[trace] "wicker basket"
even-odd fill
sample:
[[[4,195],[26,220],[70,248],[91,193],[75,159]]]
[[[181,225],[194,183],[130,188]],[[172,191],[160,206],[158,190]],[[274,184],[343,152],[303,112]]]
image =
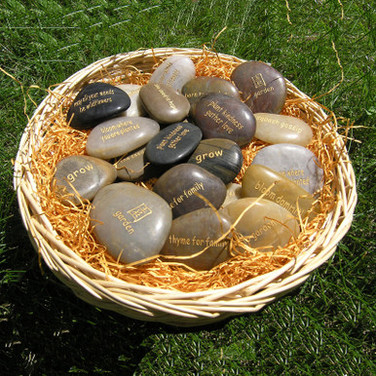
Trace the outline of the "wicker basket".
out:
[[[324,228],[312,237],[312,243],[294,259],[277,270],[245,281],[232,287],[195,292],[185,292],[149,287],[124,281],[97,270],[89,265],[59,239],[47,216],[42,211],[39,198],[36,192],[36,178],[30,169],[33,148],[40,143],[44,133],[48,116],[57,111],[61,111],[62,98],[72,95],[89,82],[101,80],[108,72],[126,81],[125,68],[132,66],[149,73],[157,61],[172,55],[189,55],[194,62],[201,58],[204,52],[235,67],[244,61],[233,56],[218,54],[198,49],[162,48],[161,49],[145,50],[111,56],[96,62],[78,72],[52,90],[36,110],[25,130],[21,140],[14,171],[14,187],[17,191],[19,206],[23,221],[33,244],[53,273],[79,297],[90,304],[117,312],[129,317],[146,321],[155,321],[180,326],[192,326],[208,324],[236,315],[247,312],[256,312],[274,300],[303,283],[312,272],[332,256],[338,244],[350,227],[357,198],[354,173],[342,137],[335,137],[333,142],[337,161],[333,175],[337,198],[334,208],[327,216]],[[333,132],[334,126],[333,122],[324,122],[329,117],[316,102],[308,101],[304,106],[305,110],[314,114],[314,118],[324,124],[322,132]],[[289,98],[309,98],[287,80]]]

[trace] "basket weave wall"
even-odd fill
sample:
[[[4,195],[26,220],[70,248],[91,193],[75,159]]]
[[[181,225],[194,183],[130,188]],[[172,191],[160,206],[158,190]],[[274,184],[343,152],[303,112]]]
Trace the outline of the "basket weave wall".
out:
[[[276,271],[254,278],[229,288],[188,293],[147,287],[129,283],[107,275],[90,266],[60,240],[47,217],[42,211],[36,191],[35,178],[29,168],[32,155],[32,148],[40,143],[47,118],[53,112],[59,111],[64,97],[73,95],[89,82],[101,80],[105,71],[124,79],[125,67],[132,66],[149,73],[157,60],[173,55],[189,55],[194,61],[202,57],[202,49],[161,48],[150,50],[144,50],[112,56],[98,61],[76,73],[54,89],[37,108],[23,134],[16,159],[14,175],[14,187],[17,193],[21,215],[33,245],[53,273],[79,297],[90,304],[117,312],[128,317],[148,321],[154,321],[181,326],[191,326],[209,324],[241,313],[258,311],[266,305],[303,283],[309,276],[311,272],[328,260],[334,253],[337,245],[350,227],[357,198],[354,172],[341,136],[335,138],[335,150],[337,162],[334,173],[338,199],[333,211],[327,216],[324,228],[313,240],[311,244],[297,258]],[[315,102],[307,102],[306,107],[318,122],[323,122],[328,116]],[[286,79],[289,97],[309,98]],[[233,56],[209,53],[234,66],[244,61]],[[329,122],[323,126],[323,132],[333,131],[333,124]]]

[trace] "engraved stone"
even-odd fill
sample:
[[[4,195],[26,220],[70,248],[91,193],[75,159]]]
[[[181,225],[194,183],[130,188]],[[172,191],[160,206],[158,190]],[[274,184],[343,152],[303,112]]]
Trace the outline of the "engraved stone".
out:
[[[283,247],[290,241],[292,237],[296,238],[300,232],[298,223],[294,217],[290,212],[274,202],[264,199],[259,199],[249,197],[235,201],[226,206],[221,212],[228,215],[233,223],[237,220],[242,213],[245,213],[235,226],[236,231],[247,237],[250,246],[256,248],[260,248],[265,251],[270,251],[274,248]]]
[[[241,198],[242,198],[242,188],[241,184],[235,183],[229,183],[228,185],[227,183],[227,188],[226,197],[224,202],[222,205],[222,207],[224,207],[233,202]]]
[[[149,190],[138,186],[132,183],[121,182],[109,185],[101,189],[97,194],[92,203],[93,207],[91,211],[91,221],[94,235],[98,242],[106,247],[108,251],[115,259],[125,263],[132,263],[158,254],[162,248],[170,231],[172,220],[172,215],[171,210],[168,205],[161,197]]]
[[[168,126],[163,129],[155,136],[149,142],[146,147],[146,157],[151,162],[160,165],[170,165],[182,162],[182,161],[186,160],[195,149],[199,143],[202,137],[201,129],[196,126],[187,122],[180,122]]]
[[[130,98],[131,103],[129,108],[125,111],[120,114],[121,116],[125,116],[136,117],[143,116],[146,114],[141,100],[139,96],[139,92],[142,86],[141,85],[131,84],[124,84],[117,86],[117,87],[127,93]]]
[[[169,86],[161,84],[148,83],[141,88],[140,93],[140,97],[146,110],[151,117],[160,123],[165,124],[169,124],[181,121],[188,115],[190,107],[189,101],[185,97],[185,96],[179,93]]]
[[[152,119],[141,117],[127,117],[125,116],[112,119],[104,122],[98,125],[92,130],[87,139],[86,150],[89,155],[104,159],[109,159],[121,156],[134,150],[144,145],[159,132],[160,128],[159,124]]]
[[[196,165],[183,163],[173,167],[164,173],[157,181],[152,189],[167,201],[173,211],[174,218],[200,208],[209,207],[208,201],[217,209],[222,205],[226,195],[226,186],[220,179],[206,170]],[[203,199],[199,195],[204,197]]]
[[[279,205],[291,212],[294,216],[298,217],[300,212],[301,218],[305,217],[307,213],[312,206],[314,199],[312,195],[282,175],[262,165],[251,164],[247,169],[242,180],[242,193],[243,197],[258,197],[267,192],[263,198],[276,202]],[[274,184],[274,185],[269,191],[268,188]]]
[[[265,113],[255,114],[256,124],[256,130],[255,137],[263,141],[271,144],[286,143],[295,144],[305,146],[311,142],[313,135],[312,130],[309,125],[302,120],[291,116]]]
[[[174,89],[180,91],[186,82],[190,80],[195,77],[195,66],[192,60],[187,56],[182,56],[176,55],[168,58],[154,71],[151,77],[149,82],[153,83],[162,84],[170,86]]]
[[[70,122],[70,126],[76,129],[88,129],[93,127],[99,123],[124,111],[130,106],[130,98],[124,91],[110,84],[98,82],[87,85],[80,91],[74,100],[68,111],[67,118],[67,122]]]
[[[93,199],[98,190],[103,187],[114,182],[117,176],[116,169],[109,163],[100,159],[88,156],[80,155],[66,157],[56,164],[56,171],[54,176],[58,193],[62,196],[63,202],[67,203],[71,200],[74,204],[79,205],[83,199],[89,200]]]
[[[231,79],[237,87],[241,93],[242,98],[254,113],[260,112],[275,113],[280,113],[284,105],[286,97],[287,91],[285,80],[283,76],[277,70],[265,63],[257,61],[249,61],[241,64],[232,71]]]
[[[242,152],[238,144],[234,141],[228,139],[218,138],[212,138],[210,139],[202,140],[199,144],[197,148],[188,160],[188,163],[196,164],[217,176],[226,184],[232,181],[238,174],[242,166],[243,160]]]
[[[204,250],[204,252],[194,257],[185,259],[173,258],[166,258],[166,261],[173,262],[179,262],[197,270],[208,270],[230,258],[229,247],[229,243],[227,235],[224,239],[219,240],[229,229],[231,225],[230,219],[224,214],[215,213],[212,208],[204,208],[193,211],[173,220],[169,236],[161,252],[162,255],[183,256],[190,256]]]
[[[233,140],[242,146],[250,142],[254,135],[256,126],[256,122],[252,112],[247,106],[238,99],[221,94],[209,94],[201,99],[196,106],[194,119],[196,124],[202,129],[204,138],[225,138]]]
[[[259,164],[270,168],[278,172],[307,191],[312,194],[322,188],[323,182],[323,170],[319,167],[319,163],[315,155],[308,149],[299,145],[289,144],[276,144],[265,147],[258,152],[253,160],[252,164]]]

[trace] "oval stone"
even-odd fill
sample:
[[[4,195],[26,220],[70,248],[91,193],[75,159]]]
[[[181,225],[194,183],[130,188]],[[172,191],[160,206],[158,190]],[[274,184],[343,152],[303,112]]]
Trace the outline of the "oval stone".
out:
[[[62,196],[64,202],[68,203],[70,201],[77,205],[81,203],[83,199],[88,200],[92,200],[99,189],[114,182],[117,176],[116,170],[113,165],[100,159],[88,156],[80,155],[66,157],[56,164],[56,171],[54,177],[58,193]],[[67,193],[68,197],[64,197]]]
[[[311,127],[301,119],[292,116],[273,114],[263,113],[255,114],[256,124],[256,128],[255,137],[262,141],[272,144],[285,143],[295,144],[305,146],[309,144],[313,137],[313,133]]]
[[[69,109],[67,115],[67,122],[70,122],[70,126],[76,129],[88,129],[93,127],[99,123],[124,111],[130,106],[130,98],[124,91],[112,85],[105,83],[99,82],[87,85],[77,95]]]
[[[265,251],[271,251],[278,247],[284,247],[290,241],[292,237],[295,238],[299,235],[300,231],[298,223],[294,217],[290,212],[274,202],[264,199],[257,200],[257,198],[249,198],[241,199],[231,203],[220,211],[230,217],[232,223],[235,223],[241,214],[244,214],[235,226],[236,231],[247,237],[250,246],[256,248],[260,248]]]
[[[171,87],[166,85],[160,84],[148,83],[141,88],[140,93],[141,99],[146,110],[151,117],[160,123],[165,124],[169,124],[181,121],[188,115],[190,107],[189,101],[181,94]]]
[[[286,83],[284,78],[281,73],[269,65],[265,63],[257,61],[249,61],[241,64],[234,69],[231,76],[231,79],[239,90],[241,92],[242,98],[254,113],[260,112],[275,113],[280,113],[284,105],[287,93]]]
[[[182,92],[190,102],[191,109],[190,110],[191,115],[194,115],[197,102],[203,97],[211,93],[219,93],[239,99],[240,99],[240,95],[238,89],[230,82],[224,79],[217,77],[201,76],[203,77],[197,77],[191,80],[184,85]]]
[[[265,193],[264,198],[273,201],[292,213],[295,217],[299,217],[299,213],[302,218],[306,216],[307,213],[312,207],[314,200],[313,196],[303,189],[282,175],[267,167],[261,165],[251,164],[247,169],[242,180],[242,193],[243,197],[258,197]],[[268,188],[273,185],[273,186],[269,191]]]
[[[130,152],[144,145],[159,132],[160,128],[159,124],[155,121],[151,119],[142,117],[119,117],[104,122],[96,126],[91,132],[88,137],[86,147],[86,151],[89,155],[104,159],[109,159],[121,156]]]
[[[226,184],[232,181],[238,174],[242,166],[243,160],[242,152],[238,144],[234,141],[228,139],[218,138],[214,138],[201,141],[196,149],[189,159],[188,163],[196,164],[217,176]]]
[[[193,256],[186,259],[172,258],[166,258],[166,261],[173,262],[179,262],[197,270],[208,270],[225,261],[231,257],[229,250],[229,241],[228,236],[218,241],[231,227],[230,219],[224,214],[217,213],[210,208],[204,208],[193,211],[173,220],[170,233],[164,246],[160,253],[161,255],[178,256]],[[193,255],[203,250],[204,252],[196,256]]]
[[[162,165],[170,165],[182,162],[182,161],[186,160],[195,149],[199,143],[202,137],[202,132],[197,126],[187,122],[180,122],[166,127],[150,140],[146,147],[146,156],[149,161],[155,164]]]
[[[242,146],[250,142],[255,133],[256,126],[256,122],[252,112],[247,106],[238,99],[221,94],[210,94],[202,98],[197,104],[194,117],[195,123],[202,129],[204,138],[223,138],[230,139]]]
[[[276,144],[265,147],[258,152],[253,160],[252,164],[259,164],[270,168],[278,172],[307,191],[312,194],[322,188],[323,182],[323,171],[319,166],[318,158],[308,149],[300,145],[288,144]]]
[[[187,56],[182,56],[176,55],[168,58],[155,70],[150,78],[149,82],[153,83],[162,84],[169,86],[180,92],[185,83],[195,77],[195,66],[192,60]]]
[[[205,207],[209,207],[208,201],[217,209],[222,205],[226,195],[226,186],[220,179],[206,170],[196,165],[183,163],[173,167],[164,173],[157,181],[154,186],[153,190],[167,201],[173,212],[174,218],[192,211]],[[203,196],[203,198],[197,195]]]
[[[139,92],[142,86],[141,85],[131,84],[125,84],[117,86],[117,87],[127,93],[130,99],[130,105],[128,109],[120,114],[122,116],[136,117],[143,116],[145,115],[145,111],[141,100],[139,94]]]
[[[222,207],[224,207],[233,202],[241,198],[242,198],[242,188],[241,184],[235,183],[230,183],[227,185],[227,189],[226,196],[224,203],[223,202]]]
[[[108,251],[115,259],[125,263],[132,263],[159,254],[165,242],[170,231],[172,220],[172,215],[171,210],[168,205],[162,198],[151,191],[131,183],[122,182],[109,185],[101,189],[97,194],[92,203],[93,207],[91,211],[91,221],[93,228],[93,233],[98,242],[106,247]]]

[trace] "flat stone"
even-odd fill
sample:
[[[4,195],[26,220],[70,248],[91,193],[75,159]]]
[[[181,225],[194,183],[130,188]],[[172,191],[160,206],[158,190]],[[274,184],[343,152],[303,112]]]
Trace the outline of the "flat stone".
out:
[[[265,113],[255,114],[256,124],[256,128],[255,137],[262,141],[272,144],[285,143],[295,144],[305,146],[309,144],[313,137],[313,132],[309,125],[302,120],[291,116]]]
[[[231,227],[231,223],[229,219],[226,215],[217,213],[210,208],[204,208],[193,211],[173,220],[170,233],[164,246],[161,251],[161,255],[177,256],[191,256],[193,257],[185,259],[173,258],[166,258],[166,261],[173,262],[179,262],[197,270],[208,270],[230,258],[228,236],[218,241]],[[202,254],[195,256],[192,255],[204,250]]]
[[[210,139],[202,140],[199,144],[197,148],[188,160],[188,163],[196,164],[217,176],[226,184],[232,181],[238,174],[242,166],[243,160],[242,152],[238,144],[234,141],[228,139],[218,138],[212,138]]]
[[[143,117],[119,117],[104,122],[98,125],[92,130],[87,139],[86,150],[87,154],[93,156],[104,159],[109,159],[121,156],[130,152],[144,145],[158,133],[160,129],[159,123],[151,119]]]
[[[308,149],[302,146],[291,144],[276,144],[265,147],[258,152],[253,160],[252,164],[260,164],[276,171],[295,183],[307,191],[312,194],[322,188],[323,184],[323,170],[319,166],[318,158]]]
[[[149,190],[138,186],[132,183],[121,182],[109,185],[101,189],[95,197],[92,204],[91,217],[91,221],[93,228],[93,233],[98,242],[106,247],[108,252],[117,260],[126,263],[132,263],[159,254],[165,242],[170,231],[172,220],[172,215],[171,210],[168,205],[161,197]]]
[[[278,247],[284,247],[292,238],[296,238],[300,232],[298,223],[294,217],[290,212],[279,205],[266,199],[261,199],[257,202],[257,198],[243,198],[233,202],[220,211],[229,216],[233,224],[238,219],[241,214],[245,213],[240,220],[235,226],[235,230],[247,238],[251,247],[266,251],[271,251]]]
[[[173,167],[164,173],[157,181],[154,186],[153,190],[167,201],[173,211],[174,218],[187,213],[201,208],[210,206],[207,201],[217,209],[222,205],[226,195],[226,186],[220,179],[206,170],[198,166],[191,164],[184,163]],[[203,196],[205,200],[195,194],[196,193]]]
[[[192,116],[194,115],[197,102],[203,97],[211,93],[219,93],[239,99],[240,99],[240,95],[238,89],[230,82],[224,79],[217,77],[201,76],[203,77],[197,77],[187,82],[183,87],[182,92],[186,97],[189,101],[191,107],[190,112]]]
[[[194,117],[195,123],[201,128],[204,138],[225,138],[233,140],[242,146],[250,142],[255,134],[256,122],[252,112],[248,107],[238,99],[221,94],[209,94],[201,99],[197,104]]]
[[[153,83],[162,84],[169,86],[178,91],[180,91],[185,84],[187,82],[195,77],[195,66],[192,60],[188,56],[184,56],[176,55],[168,58],[154,71],[151,77],[149,82]]]
[[[149,142],[146,147],[146,158],[152,163],[160,165],[170,165],[180,163],[188,158],[196,148],[202,137],[202,132],[197,126],[187,122],[180,122],[168,126],[163,129],[155,136]]]
[[[294,183],[282,175],[262,165],[251,164],[247,169],[242,180],[242,193],[243,197],[258,197],[267,192],[263,197],[264,198],[273,201],[284,208],[291,212],[294,216],[299,217],[299,212],[302,218],[304,218],[312,207],[314,197],[305,190]],[[274,185],[268,192],[268,188],[274,184]]]
[[[140,97],[146,110],[151,117],[162,124],[169,124],[182,121],[188,114],[190,109],[189,101],[181,94],[171,87],[166,85],[160,84],[148,83],[141,88],[140,93]]]
[[[117,87],[127,93],[130,98],[130,103],[131,101],[130,107],[125,111],[120,114],[120,116],[138,117],[147,115],[146,114],[142,102],[139,96],[139,92],[142,86],[141,85],[131,84],[124,84],[117,86]]]
[[[56,171],[54,177],[57,190],[62,197],[64,203],[68,203],[70,201],[77,205],[78,205],[84,200],[92,200],[99,189],[114,182],[117,176],[116,169],[109,163],[100,159],[88,156],[80,155],[66,157],[56,164]]]
[[[221,207],[225,207],[231,203],[241,198],[242,198],[242,188],[241,184],[235,183],[230,183],[225,187],[227,188],[226,197],[224,202]]]
[[[284,105],[287,93],[287,90],[285,80],[281,73],[269,65],[265,63],[257,61],[249,61],[241,64],[232,71],[231,79],[239,90],[241,92],[242,98],[254,113],[260,112],[275,113],[280,113]]]
[[[130,106],[130,98],[124,91],[112,85],[105,83],[99,82],[86,85],[79,93],[78,93],[68,111],[67,118],[67,122],[70,122],[70,126],[76,129],[88,129],[93,127],[99,123],[124,111]]]

